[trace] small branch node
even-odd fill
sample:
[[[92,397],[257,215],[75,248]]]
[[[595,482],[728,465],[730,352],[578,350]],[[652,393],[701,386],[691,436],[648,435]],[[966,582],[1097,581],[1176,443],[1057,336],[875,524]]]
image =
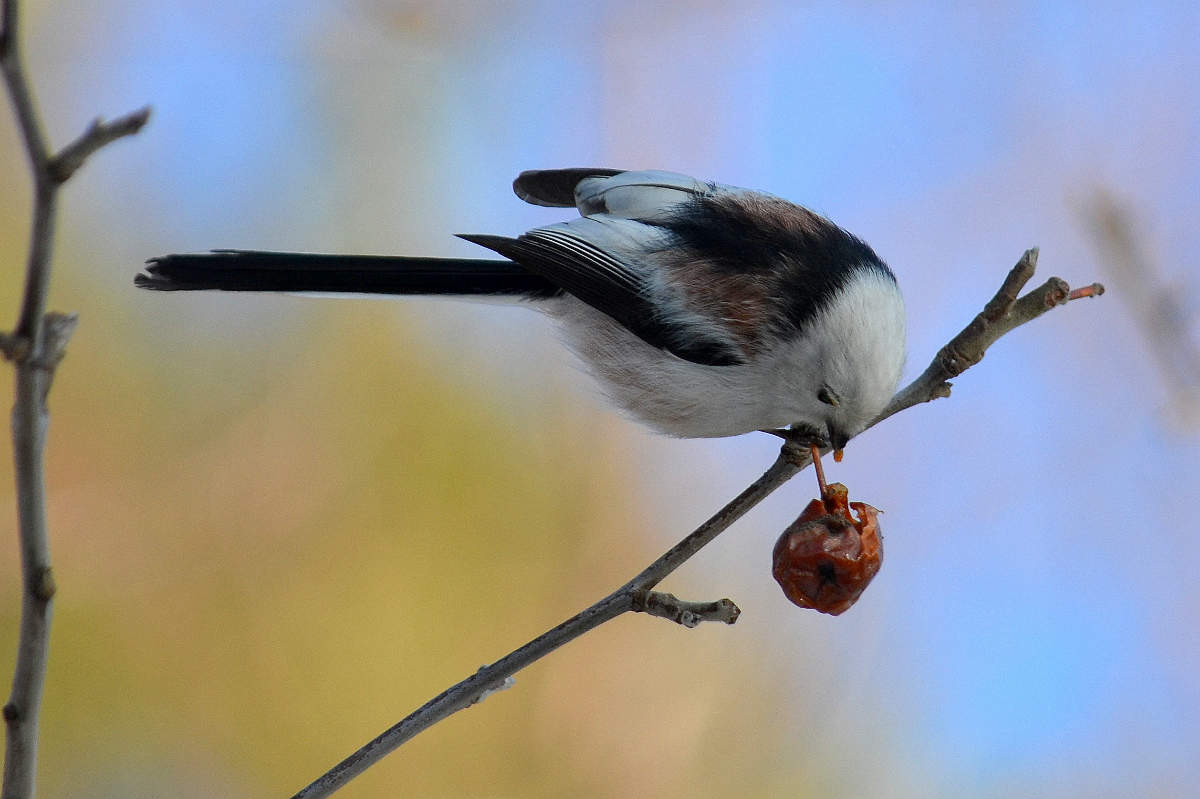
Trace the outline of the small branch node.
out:
[[[1061,304],[1065,304],[1070,293],[1070,288],[1068,283],[1064,280],[1058,277],[1051,277],[1047,281],[1037,292],[1042,296],[1045,308],[1049,309]]]
[[[10,724],[20,721],[21,717],[20,710],[14,702],[7,702],[3,708],[3,716],[6,722]]]
[[[47,313],[43,318],[45,340],[44,353],[44,368],[52,369],[61,361],[65,354],[66,346],[77,326],[79,319],[77,313],[65,313],[52,311]]]
[[[16,363],[24,361],[28,356],[31,349],[31,343],[28,337],[15,333],[0,333],[0,352],[6,360]]]
[[[477,704],[495,693],[509,689],[515,685],[515,679],[512,675],[508,675],[495,683],[483,689],[470,703],[470,705]],[[491,664],[480,667],[477,673],[483,672],[489,668]]]
[[[972,357],[958,351],[954,340],[940,350],[935,357],[943,373],[950,378],[957,376],[983,358],[983,352],[979,353],[977,357]]]
[[[1051,277],[1044,284],[1022,296],[1014,306],[1005,324],[998,326],[996,331],[989,338],[986,344],[988,346],[1005,333],[1036,318],[1047,311],[1065,303],[1070,291],[1069,285],[1059,277]]]
[[[44,344],[42,356],[32,365],[51,372],[63,358],[66,345],[78,323],[78,314],[51,312],[44,315]],[[20,333],[0,333],[0,354],[8,361],[19,364],[29,362],[33,348],[31,338]]]
[[[54,596],[56,592],[56,585],[51,567],[45,567],[40,569],[35,581],[30,588],[35,598],[43,602],[49,602]]]
[[[705,621],[713,621],[728,624],[735,623],[741,612],[734,602],[726,598],[710,602],[692,602],[680,599],[669,593],[652,591],[636,591],[634,595],[633,610],[669,620],[688,628],[693,628]]]
[[[801,442],[791,437],[785,437],[785,441],[781,448],[780,457],[792,465],[802,469],[811,463],[811,455],[807,444]]]

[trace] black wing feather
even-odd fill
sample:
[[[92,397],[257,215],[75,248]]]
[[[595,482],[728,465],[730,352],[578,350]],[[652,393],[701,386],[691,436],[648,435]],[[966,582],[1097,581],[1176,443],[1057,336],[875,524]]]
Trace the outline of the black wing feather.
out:
[[[585,178],[594,176],[609,177],[622,174],[625,170],[602,168],[565,168],[546,170],[528,170],[521,173],[513,182],[513,190],[519,198],[531,204],[549,207],[576,207],[574,191],[579,182]]]
[[[564,233],[535,230],[516,239],[489,235],[459,235],[464,239],[488,248],[515,261],[531,272],[548,280],[592,307],[606,314],[647,343],[670,352],[683,359],[702,365],[723,366],[743,363],[741,355],[728,341],[699,337],[692,330],[685,336],[674,326],[664,322],[655,305],[647,298],[641,278],[632,270],[595,245]]]

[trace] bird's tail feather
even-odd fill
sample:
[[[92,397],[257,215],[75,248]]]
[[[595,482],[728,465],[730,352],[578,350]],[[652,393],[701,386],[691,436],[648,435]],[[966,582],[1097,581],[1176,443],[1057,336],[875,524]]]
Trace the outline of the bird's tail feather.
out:
[[[464,259],[393,256],[358,256],[231,250],[218,250],[207,253],[167,255],[149,260],[143,272],[135,277],[137,287],[155,290],[203,290],[378,294],[493,295],[548,297],[560,292],[555,285],[508,260]]]

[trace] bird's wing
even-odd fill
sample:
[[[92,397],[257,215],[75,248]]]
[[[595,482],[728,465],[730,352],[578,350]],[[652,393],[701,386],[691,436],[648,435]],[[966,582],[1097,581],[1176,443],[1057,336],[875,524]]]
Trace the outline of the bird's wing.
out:
[[[619,218],[654,221],[676,212],[679,204],[713,192],[718,186],[678,173],[656,170],[622,172],[613,176],[586,176],[575,187],[575,204],[582,215],[607,214]]]
[[[530,170],[522,172],[513,182],[513,190],[519,198],[531,204],[549,207],[575,207],[575,187],[585,178],[598,176],[603,177],[622,174],[623,170],[600,168],[564,168],[564,169]]]
[[[717,186],[679,173],[657,170],[627,171],[597,168],[569,168],[550,170],[534,170],[523,172],[514,181],[513,188],[518,197],[532,204],[553,207],[577,207],[583,216],[602,213],[622,218],[652,220],[678,204],[694,196],[712,192]]]
[[[720,366],[741,363],[745,360],[736,340],[719,329],[698,329],[693,325],[683,325],[662,310],[661,304],[652,300],[655,290],[645,264],[646,258],[664,246],[665,234],[654,226],[605,214],[598,214],[530,231],[516,239],[498,236],[466,235],[462,237],[512,259],[531,272],[543,277],[594,308],[606,314],[646,342],[697,364]]]

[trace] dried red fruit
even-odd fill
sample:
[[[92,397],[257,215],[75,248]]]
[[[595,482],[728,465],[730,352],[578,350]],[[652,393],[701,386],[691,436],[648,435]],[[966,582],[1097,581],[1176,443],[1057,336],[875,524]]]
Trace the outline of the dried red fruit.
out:
[[[773,575],[790,601],[799,606],[838,616],[855,603],[880,568],[882,557],[882,543],[878,522],[878,510],[862,502],[848,502],[848,492],[844,484],[834,483],[824,487],[822,499],[813,499],[799,517],[784,532],[776,543],[773,554]]]

